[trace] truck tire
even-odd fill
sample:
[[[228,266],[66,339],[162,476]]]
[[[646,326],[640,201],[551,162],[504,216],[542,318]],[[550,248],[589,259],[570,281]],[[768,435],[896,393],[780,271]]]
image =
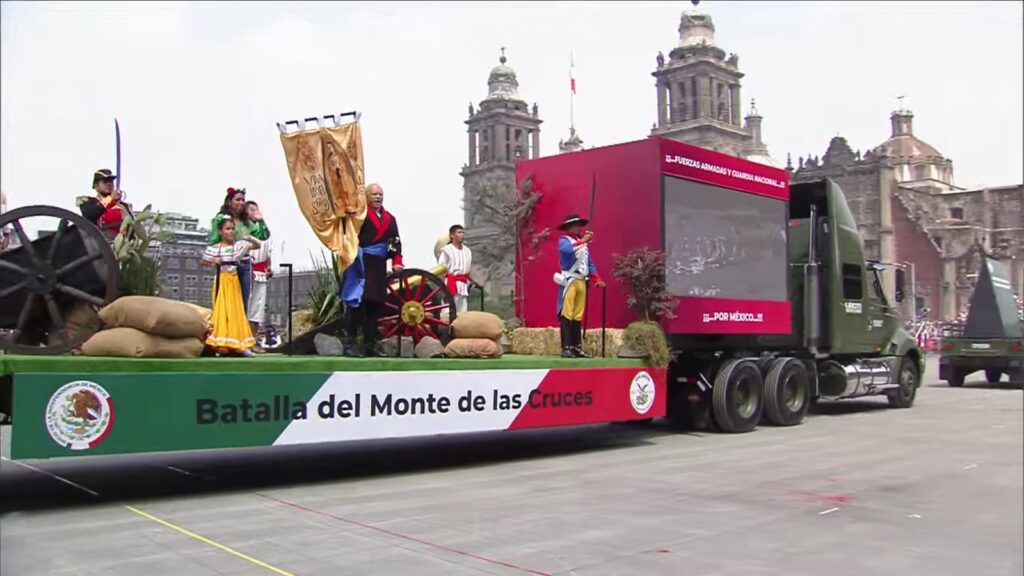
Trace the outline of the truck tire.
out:
[[[763,395],[764,385],[761,373],[756,364],[749,360],[732,359],[722,364],[715,377],[712,390],[712,407],[715,420],[721,431],[736,433],[748,432],[754,429],[760,421],[763,409]]]
[[[1002,376],[1002,371],[995,369],[989,369],[985,371],[986,380],[990,384],[998,384]]]
[[[916,392],[919,385],[919,373],[917,361],[908,356],[902,358],[899,365],[897,376],[898,388],[892,390],[887,393],[888,402],[890,407],[902,409],[910,408],[913,404],[916,397]]]
[[[802,422],[810,406],[810,387],[809,374],[804,364],[795,358],[778,358],[770,365],[767,377],[764,382],[764,413],[769,423],[778,426],[795,426]]]
[[[950,387],[962,387],[964,383],[965,377],[965,372],[957,368],[954,367],[950,369],[950,376],[947,382]]]

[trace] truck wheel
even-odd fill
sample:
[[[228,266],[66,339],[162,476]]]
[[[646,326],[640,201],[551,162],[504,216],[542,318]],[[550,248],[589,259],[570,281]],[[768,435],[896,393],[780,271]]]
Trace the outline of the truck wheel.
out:
[[[965,373],[961,370],[953,367],[950,371],[950,376],[947,382],[950,387],[962,387],[964,383],[965,377]]]
[[[1002,371],[993,369],[989,369],[985,370],[985,374],[987,382],[991,384],[995,384],[999,382],[1002,376]]]
[[[723,431],[738,433],[753,430],[760,420],[763,408],[762,398],[764,385],[761,373],[756,364],[749,360],[734,359],[725,362],[716,374],[712,390],[712,407],[716,423]]]
[[[898,388],[888,392],[887,395],[890,407],[906,409],[912,406],[916,396],[916,392],[919,384],[919,375],[917,363],[912,357],[904,357],[900,362],[898,376]]]
[[[800,424],[808,411],[810,403],[809,373],[803,363],[793,358],[778,358],[771,365],[764,383],[764,412],[769,423],[778,426],[792,426]]]

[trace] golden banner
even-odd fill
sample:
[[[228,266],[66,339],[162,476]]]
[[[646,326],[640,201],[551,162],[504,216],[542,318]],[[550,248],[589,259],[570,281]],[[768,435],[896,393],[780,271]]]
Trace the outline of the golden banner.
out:
[[[360,126],[358,121],[341,125],[280,134],[295,194],[304,217],[322,243],[338,256],[341,269],[347,268],[355,259],[358,249],[358,232],[366,216],[366,208],[363,155]]]

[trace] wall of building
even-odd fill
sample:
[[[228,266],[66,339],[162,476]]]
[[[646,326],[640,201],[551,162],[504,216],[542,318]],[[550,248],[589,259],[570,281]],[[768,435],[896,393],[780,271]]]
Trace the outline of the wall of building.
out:
[[[891,201],[895,250],[894,260],[898,263],[912,263],[914,267],[913,278],[917,284],[912,292],[910,287],[911,277],[909,268],[907,272],[907,285],[905,297],[910,301],[913,292],[916,296],[919,302],[917,312],[921,313],[925,309],[930,310],[926,318],[938,318],[941,309],[942,263],[941,255],[926,233],[911,219],[909,211],[896,194]]]

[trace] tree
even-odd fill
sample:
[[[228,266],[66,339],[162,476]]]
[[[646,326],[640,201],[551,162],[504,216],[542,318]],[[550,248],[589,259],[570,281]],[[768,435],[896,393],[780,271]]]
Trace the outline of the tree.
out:
[[[525,291],[523,285],[523,264],[537,258],[541,244],[550,236],[550,228],[533,230],[533,215],[536,206],[543,196],[533,188],[532,175],[527,175],[517,190],[509,177],[491,175],[482,180],[475,192],[473,206],[478,221],[473,225],[492,228],[495,233],[488,241],[474,248],[475,252],[486,265],[488,276],[492,278],[506,278],[512,274],[514,278],[514,301],[525,302]]]
[[[674,310],[678,300],[668,292],[666,282],[665,257],[663,251],[646,248],[637,248],[624,255],[614,254],[613,276],[626,286],[628,292],[627,305],[634,309],[648,322],[660,318],[675,318]]]

